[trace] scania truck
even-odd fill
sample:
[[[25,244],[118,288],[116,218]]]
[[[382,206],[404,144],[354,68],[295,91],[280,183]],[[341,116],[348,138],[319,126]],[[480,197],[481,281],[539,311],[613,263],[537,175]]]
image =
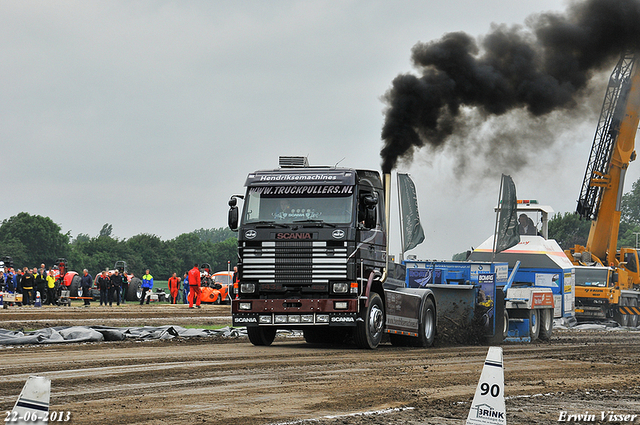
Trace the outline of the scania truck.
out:
[[[278,329],[302,330],[306,340],[313,343],[328,342],[350,337],[362,348],[376,348],[385,333],[396,335],[396,342],[404,338],[414,345],[429,346],[434,341],[437,319],[435,298],[432,291],[405,287],[403,270],[394,280],[387,262],[388,194],[390,186],[389,178],[384,182],[377,171],[338,167],[310,167],[305,157],[280,157],[280,168],[253,172],[246,179],[245,195],[233,195],[230,200],[229,227],[238,231],[238,281],[232,304],[233,326],[246,326],[250,341],[255,345],[271,345]],[[237,199],[243,199],[243,209],[240,215]]]

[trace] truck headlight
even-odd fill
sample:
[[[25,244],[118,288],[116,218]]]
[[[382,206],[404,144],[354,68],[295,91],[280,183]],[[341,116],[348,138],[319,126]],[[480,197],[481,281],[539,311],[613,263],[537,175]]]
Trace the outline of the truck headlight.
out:
[[[243,293],[254,293],[256,288],[256,287],[255,283],[242,283],[240,286],[240,291]]]
[[[345,294],[349,291],[349,287],[348,283],[343,282],[339,282],[337,283],[333,283],[332,287],[332,291],[335,293],[340,294]]]
[[[251,310],[251,302],[240,302],[238,307],[240,311],[241,310]]]

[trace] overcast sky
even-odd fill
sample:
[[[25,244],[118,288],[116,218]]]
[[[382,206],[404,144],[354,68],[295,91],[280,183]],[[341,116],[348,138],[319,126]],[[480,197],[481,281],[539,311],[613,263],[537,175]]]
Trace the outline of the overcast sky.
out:
[[[199,228],[225,227],[229,196],[242,192],[246,174],[256,169],[276,167],[278,155],[306,155],[314,165],[335,165],[379,169],[385,106],[381,98],[398,74],[415,72],[410,61],[411,49],[417,42],[437,39],[447,32],[462,31],[477,37],[490,31],[492,23],[521,24],[533,13],[564,10],[565,4],[556,0],[342,1],[4,1],[0,2],[0,131],[4,200],[0,205],[0,220],[25,212],[49,217],[73,237],[82,232],[95,237],[105,223],[113,224],[113,236],[123,239],[146,232],[167,240]],[[561,212],[574,211],[599,111],[570,118],[559,117],[563,131],[553,131],[551,147],[532,152],[527,165],[516,170],[494,170],[491,163],[469,164],[467,175],[460,177],[459,163],[446,153],[418,152],[411,164],[402,164],[401,171],[410,172],[416,183],[421,216],[427,240],[411,252],[422,258],[444,259],[479,244],[493,232],[501,172],[511,172],[519,198],[535,198]],[[627,191],[640,174],[632,164],[627,177]],[[400,250],[397,228],[392,230],[392,254]],[[595,86],[598,109],[604,95],[604,85]]]

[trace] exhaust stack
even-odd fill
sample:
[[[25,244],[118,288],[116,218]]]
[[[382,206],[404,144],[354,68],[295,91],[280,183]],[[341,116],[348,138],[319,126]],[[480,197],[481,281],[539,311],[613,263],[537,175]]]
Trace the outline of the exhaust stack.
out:
[[[390,237],[389,233],[390,225],[390,214],[391,192],[391,173],[386,171],[383,175],[385,210],[385,236],[386,234],[385,243],[385,268],[382,275],[381,279],[381,283],[385,282],[388,274],[389,264],[389,241]]]

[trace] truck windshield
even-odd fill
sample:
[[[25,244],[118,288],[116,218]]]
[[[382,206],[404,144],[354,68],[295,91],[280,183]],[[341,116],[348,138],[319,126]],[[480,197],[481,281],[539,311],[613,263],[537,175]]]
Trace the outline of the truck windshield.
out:
[[[291,224],[305,220],[317,220],[329,223],[342,224],[351,223],[353,216],[353,185],[285,185],[283,186],[253,187],[248,188],[245,200],[242,222],[246,224],[262,222],[271,222],[283,224]]]
[[[575,286],[585,286],[606,287],[609,269],[600,267],[594,267],[580,268],[576,267],[575,272]]]

